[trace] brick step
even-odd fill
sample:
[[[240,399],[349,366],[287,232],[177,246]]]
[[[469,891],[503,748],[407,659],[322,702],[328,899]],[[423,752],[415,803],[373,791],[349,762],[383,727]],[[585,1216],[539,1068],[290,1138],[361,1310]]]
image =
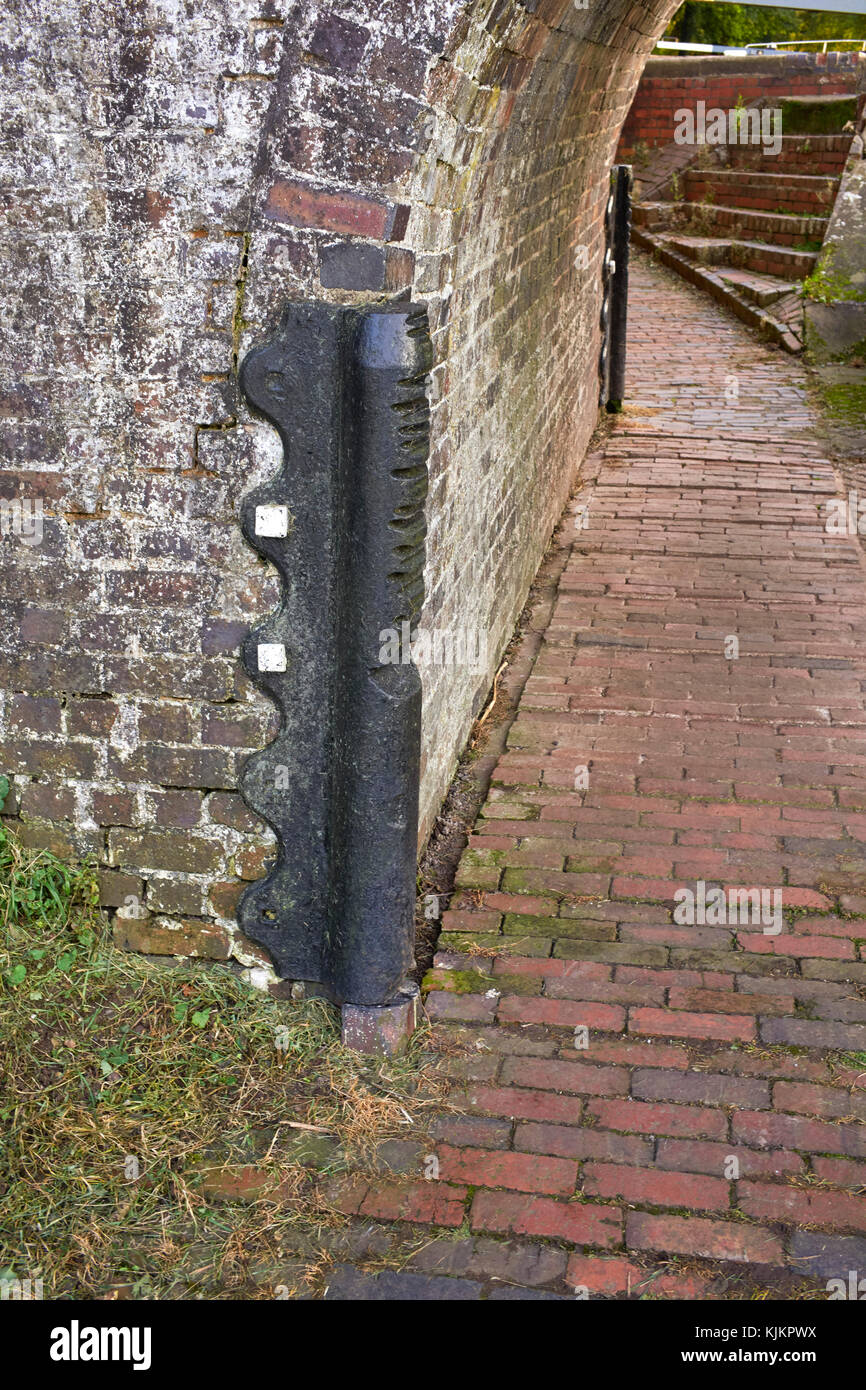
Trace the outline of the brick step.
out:
[[[760,172],[840,176],[847,158],[853,136],[849,133],[827,135],[782,134],[779,155],[764,154],[761,147],[747,144],[728,145],[728,155],[731,168]]]
[[[741,170],[709,170],[687,169],[683,178],[685,197],[689,202],[704,202],[708,200],[729,207],[736,207],[754,211],[781,212],[797,215],[827,217],[832,209],[839,184],[838,178],[804,174],[752,172]]]
[[[634,226],[631,233],[634,243],[652,252],[657,258],[695,286],[704,290],[744,322],[756,329],[764,337],[777,343],[788,352],[797,353],[802,350],[802,311],[799,305],[799,297],[793,293],[781,296],[772,313],[743,293],[741,287],[723,276],[723,272],[713,267],[734,254],[750,255],[754,245],[746,243],[723,242],[700,238],[659,236],[639,226]],[[756,251],[790,257],[794,254],[777,248],[756,246]]]
[[[741,208],[714,204],[670,203],[657,202],[636,205],[632,215],[636,223],[654,230],[675,230],[707,236],[717,230],[739,234],[750,240],[760,239],[765,244],[783,247],[797,247],[805,241],[815,241],[818,250],[826,229],[827,218],[798,216],[781,213],[753,211]]]
[[[738,268],[723,268],[718,271],[720,278],[733,286],[750,301],[764,307],[798,290],[798,282],[783,279],[775,276],[755,274]]]
[[[691,260],[711,265],[725,265],[789,279],[803,279],[811,273],[817,260],[817,253],[803,252],[755,241],[706,237],[687,234],[672,234],[660,238],[673,246],[676,251]]]

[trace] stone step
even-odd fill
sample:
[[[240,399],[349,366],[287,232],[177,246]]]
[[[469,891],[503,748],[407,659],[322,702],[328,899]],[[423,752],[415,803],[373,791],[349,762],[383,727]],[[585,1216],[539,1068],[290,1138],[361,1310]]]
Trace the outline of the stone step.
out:
[[[724,265],[788,279],[803,279],[812,272],[818,255],[754,241],[708,237],[677,233],[660,235],[659,239],[669,244],[682,255],[693,261],[715,266]]]
[[[732,285],[748,299],[762,307],[769,305],[789,294],[797,292],[799,282],[768,275],[761,275],[738,268],[732,267],[718,269],[719,278]]]
[[[748,144],[727,146],[730,167],[760,172],[777,173],[796,173],[837,177],[841,174],[854,136],[850,133],[824,135],[782,134],[779,155],[764,154],[761,147]]]
[[[803,341],[801,302],[797,293],[782,294],[774,304],[771,312],[742,292],[742,287],[726,277],[731,267],[720,268],[709,259],[699,258],[699,252],[712,256],[739,253],[741,247],[747,256],[750,251],[746,244],[687,237],[660,236],[640,226],[633,226],[632,237],[635,244],[653,253],[655,257],[675,271],[690,283],[703,290],[762,335],[792,353],[801,352]],[[759,249],[773,253],[777,248],[769,247]]]
[[[751,172],[739,169],[711,170],[687,169],[683,177],[683,186],[686,199],[691,202],[712,202],[730,207],[737,207],[752,211],[782,212],[799,216],[827,217],[831,212],[839,185],[839,178],[805,174]]]
[[[826,228],[826,218],[800,216],[782,213],[756,211],[722,205],[685,202],[637,204],[632,213],[636,223],[656,230],[671,229],[707,236],[718,230],[724,235],[739,234],[750,240],[758,239],[774,246],[819,250]],[[815,242],[814,247],[802,246],[803,242]]]

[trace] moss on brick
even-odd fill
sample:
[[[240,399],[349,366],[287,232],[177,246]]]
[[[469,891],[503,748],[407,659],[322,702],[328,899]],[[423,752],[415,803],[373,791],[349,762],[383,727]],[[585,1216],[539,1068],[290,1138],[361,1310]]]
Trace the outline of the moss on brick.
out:
[[[824,249],[812,274],[803,281],[802,291],[805,297],[813,301],[827,304],[840,301],[866,302],[866,286],[855,286],[846,273],[834,267],[835,245],[829,244]]]
[[[848,122],[853,122],[856,116],[857,98],[853,95],[830,98],[802,99],[783,99],[777,104],[782,113],[782,131],[786,134],[826,134],[839,133]]]
[[[822,392],[826,406],[831,414],[846,421],[861,423],[866,417],[866,381],[859,383],[845,382],[825,385]],[[866,351],[866,342],[851,348],[851,355],[863,355]]]

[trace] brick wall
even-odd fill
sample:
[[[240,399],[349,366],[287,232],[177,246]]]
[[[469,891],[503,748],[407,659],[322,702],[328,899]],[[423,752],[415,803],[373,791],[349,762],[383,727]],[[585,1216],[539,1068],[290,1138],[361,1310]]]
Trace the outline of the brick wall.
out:
[[[7,807],[27,844],[98,859],[105,907],[116,910],[116,937],[131,948],[260,963],[261,952],[238,935],[233,912],[243,884],[261,876],[274,839],[236,795],[239,766],[274,736],[274,712],[238,665],[239,639],[277,600],[275,575],[241,539],[237,500],[278,466],[278,438],[238,401],[235,367],[291,297],[314,296],[345,302],[411,295],[428,303],[435,347],[426,626],[487,633],[485,669],[426,669],[421,837],[427,833],[475,714],[479,710],[596,418],[600,234],[608,166],[644,60],[676,0],[599,0],[584,11],[568,0],[362,0],[334,7],[283,0],[207,0],[191,15],[180,7],[62,0],[42,17],[15,0],[3,17],[2,240],[11,275],[5,284],[0,496],[43,504],[42,542],[7,533],[0,545],[7,582],[2,603],[0,766],[15,782]],[[574,265],[577,246],[590,248],[589,268]]]
[[[856,90],[862,62],[858,53],[832,53],[824,54],[794,54],[748,58],[714,55],[710,56],[652,57],[648,60],[634,100],[623,127],[617,156],[625,162],[633,158],[639,142],[651,148],[673,142],[676,110],[693,107],[701,99],[710,107],[732,110],[739,102],[747,105],[763,97],[794,95],[834,95]]]

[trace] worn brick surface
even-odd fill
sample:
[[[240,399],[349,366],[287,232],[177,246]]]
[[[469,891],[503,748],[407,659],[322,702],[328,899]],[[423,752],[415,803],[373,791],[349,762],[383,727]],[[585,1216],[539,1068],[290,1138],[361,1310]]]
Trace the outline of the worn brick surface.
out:
[[[548,628],[462,863],[427,1001],[443,1035],[467,1053],[466,1109],[496,1129],[449,1129],[439,1180],[473,1189],[467,1212],[471,1230],[573,1250],[564,1283],[598,1297],[725,1298],[738,1281],[761,1297],[781,1297],[846,1272],[866,1229],[866,1088],[863,1074],[864,804],[866,800],[866,577],[857,539],[827,534],[825,505],[841,485],[820,441],[802,366],[753,340],[717,308],[638,256],[633,266],[628,409],[588,463],[596,481],[583,485],[563,524],[571,547]],[[675,920],[679,891],[744,889],[721,919]],[[781,892],[779,917],[760,918],[760,890]],[[452,994],[449,977],[465,986],[475,968],[477,994]],[[589,524],[575,529],[572,511],[586,503]],[[508,978],[532,980],[533,993],[508,989]],[[687,1275],[671,1274],[671,1256],[690,1261]],[[725,400],[725,381],[735,373],[739,398]],[[520,938],[537,943],[530,957],[514,952]],[[484,944],[481,958],[462,953],[472,938]]]

